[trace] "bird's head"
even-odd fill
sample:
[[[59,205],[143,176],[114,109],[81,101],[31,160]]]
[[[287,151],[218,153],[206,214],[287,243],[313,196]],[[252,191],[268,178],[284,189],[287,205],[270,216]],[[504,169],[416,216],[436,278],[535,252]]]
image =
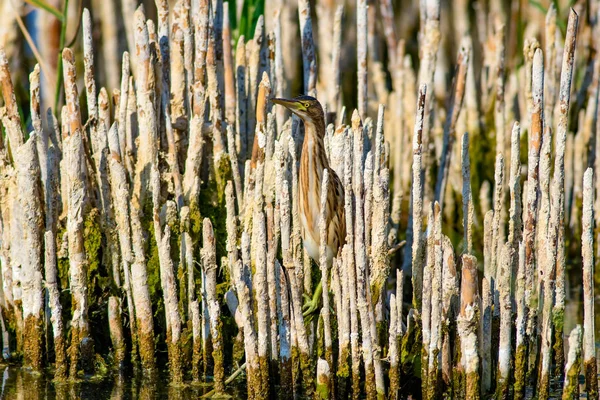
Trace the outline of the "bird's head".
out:
[[[323,109],[318,100],[310,96],[302,95],[292,99],[274,98],[270,100],[274,103],[281,105],[287,108],[302,119],[306,123],[318,124],[320,121],[324,121],[324,114]]]

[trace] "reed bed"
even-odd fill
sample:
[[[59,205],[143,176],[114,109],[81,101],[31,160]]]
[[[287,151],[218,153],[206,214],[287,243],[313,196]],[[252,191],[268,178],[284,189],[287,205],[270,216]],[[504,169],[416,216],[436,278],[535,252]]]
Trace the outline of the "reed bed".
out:
[[[598,156],[600,69],[598,60],[600,5],[597,1],[532,6],[520,1],[458,2],[423,1],[335,2],[261,2],[158,0],[153,4],[93,2],[78,15],[34,0],[36,21],[23,24],[20,15],[26,3],[13,2],[15,20],[4,14],[6,30],[0,51],[1,118],[4,136],[0,146],[0,296],[3,357],[35,373],[51,373],[57,386],[111,375],[140,374],[151,381],[166,367],[172,387],[209,384],[205,396],[228,395],[231,384],[246,384],[247,398],[500,398],[578,398],[581,391],[598,398],[594,293],[597,284]],[[303,93],[319,98],[326,112],[325,148],[332,169],[323,175],[319,220],[320,238],[327,237],[327,189],[334,171],[343,183],[346,231],[345,241],[328,269],[326,242],[321,243],[319,259],[311,260],[303,247],[298,184],[304,132],[302,121],[268,100]],[[32,40],[26,29],[42,26],[62,14],[60,47],[39,32]],[[321,312],[304,317],[303,304],[321,282]],[[574,330],[565,332],[567,304],[584,302]],[[18,66],[32,63],[22,52],[26,42],[39,62],[27,78]],[[74,33],[66,28],[69,21],[81,27]]]

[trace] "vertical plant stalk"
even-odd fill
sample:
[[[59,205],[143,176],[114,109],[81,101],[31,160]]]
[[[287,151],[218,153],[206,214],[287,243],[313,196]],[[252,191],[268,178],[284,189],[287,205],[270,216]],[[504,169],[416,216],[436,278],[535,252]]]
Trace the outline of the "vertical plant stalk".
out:
[[[25,143],[14,150],[14,159],[17,176],[18,200],[19,204],[22,234],[20,240],[13,237],[13,246],[19,242],[22,277],[21,281],[22,293],[22,308],[24,325],[23,338],[24,365],[35,371],[41,370],[43,359],[43,316],[44,304],[42,282],[42,268],[43,218],[41,192],[39,189],[40,171],[36,146],[38,135],[34,133]]]
[[[317,77],[317,69],[315,47],[313,37],[313,29],[312,24],[310,2],[307,0],[298,0],[298,11],[301,39],[302,50],[303,68],[304,93],[311,94],[316,89]]]
[[[260,376],[261,372],[257,348],[257,338],[255,328],[255,319],[253,314],[251,294],[250,283],[248,278],[250,273],[250,265],[238,260],[237,264],[233,267],[235,283],[241,310],[244,322],[244,340],[247,364],[247,375],[248,373],[247,383],[249,398],[254,399],[260,399],[257,395],[261,387]],[[250,241],[248,235],[244,232],[242,235],[242,253],[244,253],[245,249],[249,250]]]
[[[509,186],[510,196],[509,223],[509,229],[508,242],[518,252],[518,246],[522,238],[522,210],[521,197],[522,199],[520,180],[521,171],[520,154],[520,127],[519,123],[515,121],[513,125],[511,136],[511,153]]]
[[[4,50],[0,48],[0,85],[2,92],[2,97],[4,100],[5,113],[3,113],[2,122],[5,128],[10,144],[13,149],[18,149],[24,142],[24,134],[21,127],[22,125],[13,85],[11,78],[7,59]]]
[[[431,291],[431,332],[429,345],[428,376],[427,382],[428,386],[428,398],[435,399],[441,394],[441,385],[439,381],[442,366],[441,359],[443,310],[442,299],[442,278],[443,256],[441,211],[439,202],[435,202],[433,209],[433,229],[429,229],[433,236],[433,252],[428,256],[433,258],[433,265]]]
[[[463,204],[463,224],[464,234],[465,250],[467,254],[473,254],[473,228],[474,210],[471,185],[471,174],[469,148],[469,136],[468,132],[465,132],[462,137],[462,172],[463,184],[462,188]]]
[[[134,261],[132,250],[129,195],[129,184],[127,180],[127,174],[120,155],[118,145],[120,140],[115,123],[109,131],[109,138],[108,142],[110,154],[108,158],[108,164],[111,181],[110,187],[115,216],[115,220],[119,243],[122,267],[129,320],[131,340],[131,358],[134,364],[136,363],[137,351],[138,342],[137,344],[136,320],[133,301],[131,274],[131,266]]]
[[[513,315],[511,293],[512,272],[514,268],[513,262],[517,259],[514,256],[516,249],[509,243],[502,246],[500,255],[498,277],[498,283],[500,314],[500,327],[498,357],[498,366],[496,392],[497,398],[502,399],[509,399],[510,380],[512,351],[511,345],[512,341],[511,335]]]
[[[480,398],[479,349],[477,334],[479,322],[479,299],[477,277],[477,260],[472,255],[463,255],[463,261],[461,288],[461,301],[460,314],[457,319],[458,331],[462,348],[461,349],[462,358],[461,363],[464,369],[466,384],[465,397],[476,400]]]
[[[264,205],[263,190],[264,168],[264,161],[259,161],[255,170],[254,205],[253,204],[254,211],[252,221],[252,239],[255,247],[253,260],[254,264],[253,288],[257,309],[258,335],[258,354],[260,366],[261,386],[257,396],[261,398],[267,397],[269,390],[269,365],[268,361],[269,353],[269,320],[268,297],[267,266],[267,237],[265,217],[263,210]]]
[[[421,310],[423,287],[423,269],[424,253],[425,249],[423,237],[423,193],[422,170],[422,160],[423,144],[422,140],[425,105],[427,86],[423,85],[419,88],[419,93],[413,137],[412,189],[411,197],[412,201],[411,205],[412,209],[412,233],[413,237],[412,250],[412,275],[413,297],[413,307],[417,310]],[[406,271],[407,276],[410,272],[407,267]]]
[[[62,319],[62,306],[60,302],[60,294],[58,284],[56,250],[56,242],[52,230],[47,230],[44,235],[44,239],[45,257],[44,261],[45,279],[45,285],[48,291],[48,300],[51,313],[52,332],[53,336],[55,356],[55,366],[54,379],[58,382],[66,380],[67,376],[67,363],[65,347],[65,338],[64,325]]]
[[[389,397],[394,400],[398,398],[401,380],[400,375],[400,357],[398,345],[398,323],[402,321],[398,321],[398,313],[397,309],[396,298],[394,294],[391,294],[390,301],[390,317],[389,332],[388,353],[388,357],[390,362],[389,379],[390,380],[389,387]]]
[[[344,261],[344,267],[348,289],[347,294],[347,302],[350,308],[350,337],[351,355],[352,395],[353,399],[358,399],[360,395],[360,354],[358,337],[359,333],[359,326],[358,313],[354,312],[357,308],[357,291],[356,270],[354,267],[354,221],[353,217],[354,213],[353,204],[353,168],[354,164],[353,160],[354,136],[353,131],[348,130],[345,135],[344,183],[344,201],[346,224],[346,243],[343,248],[342,252]]]
[[[361,118],[364,119],[367,117],[368,107],[368,94],[367,92],[368,84],[367,80],[368,76],[367,51],[368,53],[367,45],[368,41],[367,34],[368,29],[367,18],[367,0],[357,0],[356,11],[357,18],[356,22],[357,36],[357,43],[356,47],[357,55],[357,61],[358,99],[358,111]]]
[[[594,309],[594,256],[593,252],[594,224],[594,195],[593,172],[589,167],[584,174],[583,191],[582,239],[583,281],[584,314],[583,339],[583,353],[584,371],[586,383],[586,390],[589,398],[598,398],[598,393],[597,362],[596,364],[594,321],[595,316]]]
[[[434,78],[437,61],[437,54],[441,40],[440,23],[440,12],[441,4],[440,0],[422,0],[421,15],[424,19],[422,27],[424,31],[423,46],[420,52],[421,63],[420,64],[418,81],[420,85],[425,85],[427,89],[427,94],[424,107],[423,130],[422,139],[424,152],[423,159],[423,168],[425,172],[424,194],[426,199],[430,200],[433,196],[433,175],[432,167],[434,163],[434,145],[432,133],[433,117],[433,112],[432,112],[435,94],[433,89],[434,85]]]
[[[123,333],[121,318],[121,308],[120,299],[116,296],[110,296],[108,302],[108,313],[109,329],[111,340],[113,347],[115,364],[118,369],[122,369],[126,354],[126,345]]]
[[[76,379],[80,361],[85,371],[93,371],[93,343],[89,334],[87,287],[87,273],[88,261],[84,244],[84,218],[88,215],[89,209],[88,176],[84,153],[83,135],[80,117],[80,112],[73,52],[68,48],[63,51],[64,77],[66,105],[66,113],[68,132],[63,132],[63,142],[66,166],[68,187],[68,206],[67,225],[69,256],[69,270],[73,312],[71,326],[71,344],[69,349],[70,361],[70,379]]]
[[[465,92],[467,72],[469,64],[470,49],[462,46],[458,54],[453,83],[452,95],[450,99],[444,127],[443,145],[435,190],[435,198],[439,203],[443,208],[445,189],[448,178],[456,133],[456,126],[462,107]]]
[[[329,275],[330,275],[327,251],[328,235],[327,227],[328,213],[332,211],[328,209],[328,204],[327,199],[329,191],[332,190],[329,185],[330,181],[329,172],[326,168],[323,173],[323,177],[321,189],[320,200],[319,239],[320,237],[320,256],[319,263],[321,271],[321,280],[323,300],[323,304],[321,314],[323,318],[324,345],[325,349],[325,360],[319,360],[318,364],[323,364],[322,361],[327,363],[326,371],[333,370],[333,348],[331,326],[329,291]],[[327,392],[333,395],[334,391],[333,380],[329,379],[326,382]],[[317,385],[321,385],[320,373],[317,371]],[[320,365],[317,365],[318,370]]]
[[[355,198],[354,245],[354,252],[356,272],[357,306],[360,316],[362,336],[362,343],[363,359],[365,367],[365,389],[367,394],[367,398],[375,399],[380,388],[376,386],[376,380],[373,353],[373,343],[374,339],[371,335],[371,330],[370,323],[371,317],[367,301],[367,294],[368,286],[366,281],[367,277],[367,256],[364,242],[365,234],[364,211],[364,191],[363,172],[364,136],[362,123],[357,111],[355,111],[352,120],[352,125],[354,136],[354,144],[353,148],[354,156],[353,170],[354,174],[353,185],[353,190]]]
[[[569,338],[569,349],[567,361],[564,372],[565,376],[564,380],[562,398],[564,400],[572,400],[579,399],[580,396],[579,391],[579,376],[581,365],[582,341],[582,329],[581,325],[577,325],[571,332]]]
[[[493,332],[492,325],[492,317],[493,301],[495,289],[495,280],[491,277],[484,277],[482,281],[481,300],[481,336],[479,349],[481,353],[481,393],[484,395],[488,394],[491,388],[492,378],[492,336]]]
[[[218,393],[224,393],[224,375],[222,325],[220,318],[220,309],[216,289],[216,276],[217,272],[216,255],[216,242],[211,221],[206,217],[203,222],[203,244],[202,255],[204,274],[206,281],[206,288],[207,300],[210,317],[210,327],[212,339],[213,351],[212,355],[214,362],[214,373],[215,391]]]
[[[156,86],[148,33],[143,7],[139,7],[135,13],[134,22],[136,50],[135,54],[136,76],[136,93],[139,136],[138,135],[137,159],[133,189],[133,194],[137,199],[138,205],[142,208],[151,200],[148,196],[149,190],[151,165],[157,157],[157,122],[155,104],[155,92]]]
[[[527,200],[525,212],[523,237],[525,249],[525,299],[527,310],[527,336],[529,351],[525,357],[531,357],[532,359],[528,373],[533,381],[537,381],[536,373],[537,363],[536,359],[537,355],[535,349],[537,341],[536,325],[537,317],[537,309],[534,303],[535,298],[534,293],[536,262],[535,245],[537,221],[539,174],[539,160],[542,143],[543,121],[543,61],[541,49],[537,49],[533,57],[532,86],[531,133],[529,139],[528,172],[527,187]]]
[[[565,269],[566,265],[564,235],[564,223],[565,198],[564,194],[565,170],[565,151],[568,128],[568,119],[575,53],[577,39],[578,21],[579,17],[575,11],[571,9],[568,20],[562,64],[560,81],[557,130],[554,172],[552,184],[552,209],[549,228],[549,244],[556,254],[555,285],[555,304],[553,310],[553,320],[555,327],[555,344],[556,354],[564,354],[563,335],[566,292],[565,287]],[[564,358],[556,359],[559,365],[564,362]]]

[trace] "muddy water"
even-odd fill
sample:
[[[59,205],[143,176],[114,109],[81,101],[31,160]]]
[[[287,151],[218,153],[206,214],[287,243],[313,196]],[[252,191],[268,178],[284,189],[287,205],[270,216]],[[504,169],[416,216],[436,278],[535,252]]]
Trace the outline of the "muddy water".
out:
[[[35,375],[17,366],[0,366],[0,374],[2,381],[0,399],[47,400],[73,400],[77,399],[88,400],[139,400],[159,399],[178,400],[197,399],[210,390],[212,386],[206,385],[189,385],[185,387],[177,388],[168,386],[166,373],[157,378],[151,379],[126,376],[119,377],[113,376],[100,380],[88,380],[74,384],[55,384],[44,375]],[[245,383],[238,380],[228,387],[228,395],[235,399],[245,398]]]

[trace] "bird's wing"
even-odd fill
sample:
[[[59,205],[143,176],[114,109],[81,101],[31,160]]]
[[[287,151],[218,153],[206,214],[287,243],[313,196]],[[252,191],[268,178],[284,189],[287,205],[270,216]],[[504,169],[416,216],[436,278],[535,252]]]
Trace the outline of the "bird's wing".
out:
[[[344,190],[343,185],[337,174],[332,168],[328,168],[330,179],[327,202],[328,212],[328,219],[327,223],[328,229],[328,245],[332,248],[334,255],[337,255],[339,249],[345,243],[346,233],[346,228],[344,204]]]

